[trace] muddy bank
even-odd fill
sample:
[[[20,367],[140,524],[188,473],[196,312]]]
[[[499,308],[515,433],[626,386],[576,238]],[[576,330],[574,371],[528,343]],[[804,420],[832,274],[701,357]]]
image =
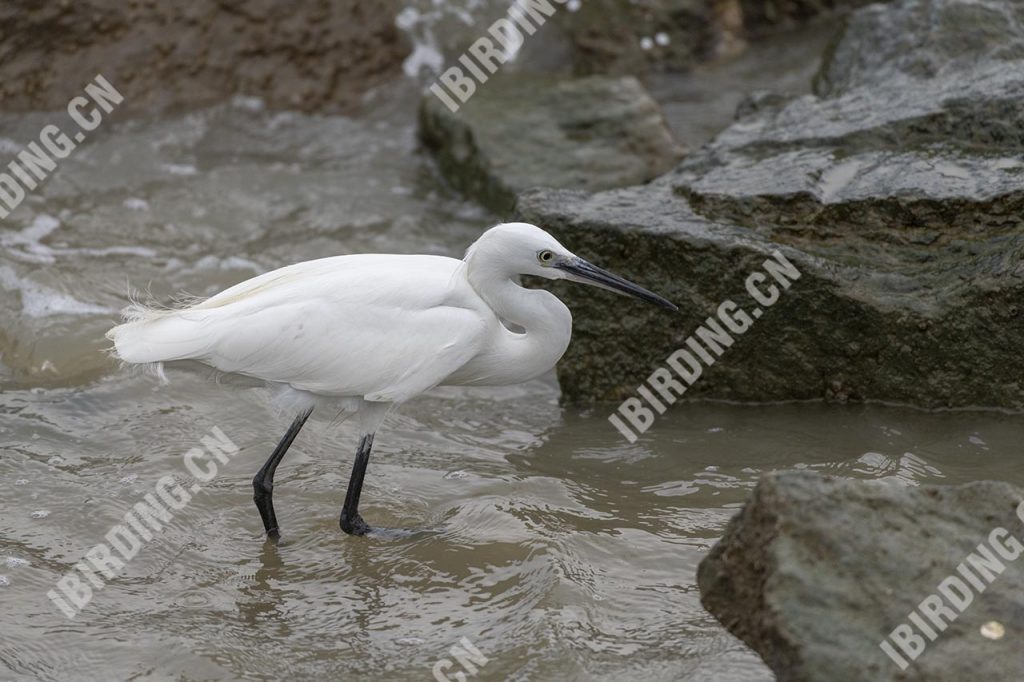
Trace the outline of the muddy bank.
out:
[[[404,60],[416,48],[417,55],[407,69],[437,71],[455,62],[466,47],[484,33],[489,21],[508,12],[507,2],[438,5],[416,0],[343,0],[293,4],[279,0],[185,0],[122,2],[107,0],[38,3],[27,0],[11,0],[0,5],[0,111],[60,110],[74,91],[100,72],[127,96],[122,112],[153,112],[169,107],[204,106],[237,94],[262,97],[271,108],[307,111],[350,111],[369,88],[401,75]],[[590,0],[581,4],[555,2],[553,18],[540,34],[527,40],[520,62],[547,70],[567,69],[577,74],[640,74],[661,70],[684,70],[709,60],[738,53],[750,37],[861,2],[857,0],[815,0],[755,2],[751,0],[659,0],[642,4],[615,0]]]
[[[0,5],[0,109],[12,111],[64,109],[70,96],[100,72],[125,95],[124,111],[147,112],[171,106],[194,106],[216,102],[237,94],[262,97],[271,107],[308,111],[349,109],[367,89],[400,73],[401,61],[410,48],[393,23],[398,6],[395,0],[290,3],[280,0],[173,0],[124,3],[113,0],[38,3],[30,0],[11,0]]]

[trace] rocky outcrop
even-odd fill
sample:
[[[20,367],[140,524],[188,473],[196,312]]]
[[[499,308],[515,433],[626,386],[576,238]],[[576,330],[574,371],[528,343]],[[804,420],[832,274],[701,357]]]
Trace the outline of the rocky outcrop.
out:
[[[524,194],[517,205],[520,217],[551,228],[570,245],[586,244],[590,255],[674,299],[685,311],[679,324],[629,306],[629,325],[620,323],[626,305],[608,301],[603,292],[571,290],[565,295],[578,311],[575,341],[559,372],[568,399],[623,398],[725,299],[743,295],[743,279],[765,255],[779,248],[804,275],[691,390],[693,394],[749,400],[828,397],[880,399],[932,407],[978,405],[1024,408],[1024,374],[1016,357],[1024,342],[1024,159],[1024,64],[1018,52],[1024,29],[1019,4],[992,0],[908,0],[859,11],[831,51],[818,80],[820,94],[792,99],[762,94],[742,105],[737,122],[670,173],[647,186],[591,195],[538,190]],[[890,46],[884,58],[874,56],[878,45]]]
[[[0,4],[0,107],[9,111],[63,108],[99,72],[126,96],[121,110],[152,110],[174,105],[206,104],[237,94],[263,97],[270,106],[306,110],[349,108],[371,86],[397,73],[408,47],[394,25],[396,6],[394,0],[293,3],[282,0],[170,0],[135,2],[96,0],[39,3],[31,0],[11,0]]]
[[[436,155],[441,171],[453,186],[500,214],[508,214],[518,193],[534,185],[595,191],[647,182],[671,168],[682,157],[682,148],[673,138],[658,107],[635,78],[596,77],[568,80],[542,76],[514,74],[488,80],[455,114],[430,93],[423,98],[420,114],[420,136],[425,146]]]
[[[1019,679],[1024,662],[1018,637],[1024,626],[1024,569],[1020,539],[1024,537],[1024,523],[1015,512],[1024,492],[1006,483],[982,482],[953,487],[924,486],[916,488],[878,481],[856,481],[803,472],[764,475],[744,509],[730,522],[722,539],[699,565],[698,581],[704,606],[735,634],[760,654],[781,681],[927,680],[933,682],[991,679]],[[986,551],[1004,567],[987,576],[969,556],[987,558]],[[899,638],[912,640],[916,656],[907,653],[889,634],[902,625]],[[925,599],[943,607],[937,622],[920,608]],[[906,666],[905,670],[879,646],[886,640]],[[936,641],[909,616],[914,612],[935,637]],[[961,612],[965,588],[972,600]],[[967,574],[957,570],[962,561],[967,567]]]

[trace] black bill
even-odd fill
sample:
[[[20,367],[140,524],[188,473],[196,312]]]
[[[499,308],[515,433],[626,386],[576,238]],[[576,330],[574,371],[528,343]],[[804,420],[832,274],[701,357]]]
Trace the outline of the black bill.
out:
[[[674,312],[678,311],[677,306],[660,296],[625,279],[598,267],[580,258],[576,257],[557,263],[555,267],[577,277],[581,280],[598,286],[630,295]]]

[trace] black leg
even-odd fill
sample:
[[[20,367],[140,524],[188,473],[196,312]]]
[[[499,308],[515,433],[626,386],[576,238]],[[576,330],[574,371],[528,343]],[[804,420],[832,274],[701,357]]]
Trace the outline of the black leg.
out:
[[[370,529],[358,513],[358,508],[361,492],[373,442],[373,433],[362,437],[357,451],[345,500],[340,517],[340,527],[346,533],[352,535],[365,535]]]
[[[301,429],[312,412],[312,407],[298,415],[282,438],[269,458],[253,479],[254,501],[259,511],[264,524],[266,533],[270,537],[278,537],[279,529],[273,505],[273,480],[276,469]]]

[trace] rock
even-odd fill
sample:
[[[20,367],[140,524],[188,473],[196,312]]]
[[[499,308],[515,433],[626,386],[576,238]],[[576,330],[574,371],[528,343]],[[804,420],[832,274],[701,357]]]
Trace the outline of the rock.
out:
[[[699,565],[697,578],[704,606],[732,632],[760,654],[782,682],[812,680],[926,680],[933,682],[985,679],[1018,679],[1023,665],[1019,633],[1024,631],[1024,567],[1013,560],[1024,548],[1016,544],[1024,535],[1024,524],[1015,511],[1024,491],[1002,482],[980,482],[957,486],[904,487],[883,481],[857,481],[803,472],[765,474],[741,512],[731,520],[724,535]],[[900,624],[907,624],[926,646],[916,659],[905,656],[898,645],[889,642],[909,666],[904,672],[879,646]],[[915,612],[935,632],[934,624],[918,607],[930,595],[936,595],[956,618],[931,641],[909,616]],[[981,555],[980,544],[1006,568],[987,577],[976,568],[970,572],[984,589],[973,588],[957,570],[961,561],[972,567],[968,554]],[[938,586],[952,575],[973,594],[973,600],[962,612]],[[1005,528],[1006,534],[991,535],[995,528]],[[1000,625],[1007,635],[995,640]]]
[[[581,75],[602,74],[643,74],[650,70],[686,70],[703,61],[736,53],[742,49],[741,20],[736,1],[717,3],[710,0],[658,0],[640,3],[623,2],[619,0],[586,0],[576,12],[561,11],[554,20],[565,32],[571,45],[571,59],[574,72]]]
[[[83,0],[40,3],[29,0],[12,0],[0,4],[0,102],[6,111],[60,109],[100,72],[125,96],[122,111],[150,111],[178,105],[198,105],[223,100],[235,94],[261,97],[272,107],[325,110],[351,107],[368,88],[398,73],[408,46],[394,25],[395,0],[371,3],[349,0],[327,3],[292,3],[281,0],[168,0],[124,3],[119,0]]]
[[[574,342],[559,371],[568,400],[620,399],[630,394],[722,300],[743,295],[743,280],[765,256],[778,248],[804,275],[690,390],[702,396],[748,400],[819,398],[878,399],[930,407],[983,405],[1018,409],[1024,406],[1024,375],[1018,370],[1017,349],[1024,347],[1024,266],[1024,60],[1010,61],[1024,28],[982,31],[990,40],[982,50],[976,40],[956,41],[951,28],[942,51],[961,64],[930,78],[889,66],[914,61],[914,46],[942,33],[942,24],[979,10],[968,0],[906,0],[858,12],[823,67],[830,95],[790,99],[759,96],[741,108],[742,117],[705,148],[688,156],[676,169],[647,186],[588,196],[539,191],[521,196],[517,215],[551,228],[568,242],[675,300],[685,312],[680,324],[670,324],[655,311],[637,311],[627,327],[619,323],[627,304],[609,302],[602,292],[570,290],[567,296],[580,313]],[[894,19],[892,29],[906,49],[883,61],[835,62],[843,55],[870,53],[876,33],[858,30],[870,16],[878,27],[888,26],[884,14],[922,16],[921,24]],[[1017,11],[1014,4],[987,1],[985,11]]]
[[[863,6],[873,2],[885,2],[889,0],[738,0],[746,35],[762,35],[777,28],[791,26],[812,20],[822,15],[837,11],[842,11]]]
[[[850,18],[844,33],[834,46],[815,82],[815,93],[824,96],[840,94],[861,86],[884,86],[898,76],[930,79],[970,69],[982,61],[1005,62],[1024,59],[1024,39],[1020,27],[1024,19],[1024,4],[1000,0],[981,0],[974,2],[959,0],[919,0],[912,2],[901,2],[892,6],[876,5],[864,9]]]
[[[576,74],[625,74],[642,75],[652,71],[683,71],[705,62],[731,57],[743,51],[748,39],[795,26],[836,10],[863,5],[871,0],[645,0],[641,2],[626,2],[622,0],[586,0],[574,11],[559,10],[553,20],[566,35],[571,47],[572,68]]]
[[[636,79],[598,77],[570,80],[519,74],[489,79],[455,114],[431,93],[424,97],[420,113],[420,136],[426,147],[437,156],[441,172],[456,188],[499,213],[508,213],[517,193],[534,186],[584,189],[592,191],[646,182],[670,169],[683,155],[665,124],[661,111]]]

